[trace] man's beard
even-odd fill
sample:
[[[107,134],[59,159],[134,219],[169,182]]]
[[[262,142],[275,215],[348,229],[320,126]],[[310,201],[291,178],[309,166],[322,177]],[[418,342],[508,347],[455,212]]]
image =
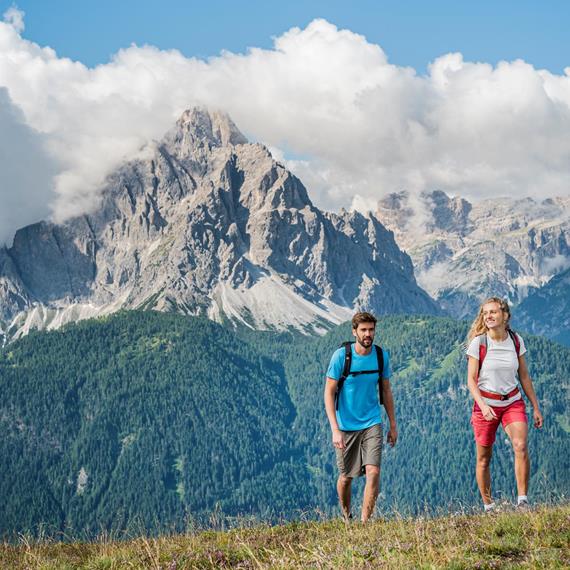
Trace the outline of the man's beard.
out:
[[[367,337],[365,338],[358,335],[356,335],[357,342],[363,347],[365,348],[369,348],[373,343],[373,337]]]

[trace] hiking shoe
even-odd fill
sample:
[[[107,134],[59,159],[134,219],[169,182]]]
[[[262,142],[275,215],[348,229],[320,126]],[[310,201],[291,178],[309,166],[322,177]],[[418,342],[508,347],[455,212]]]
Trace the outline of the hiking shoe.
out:
[[[526,511],[530,510],[530,506],[528,501],[523,499],[524,500],[519,501],[516,507],[516,509],[522,511]]]

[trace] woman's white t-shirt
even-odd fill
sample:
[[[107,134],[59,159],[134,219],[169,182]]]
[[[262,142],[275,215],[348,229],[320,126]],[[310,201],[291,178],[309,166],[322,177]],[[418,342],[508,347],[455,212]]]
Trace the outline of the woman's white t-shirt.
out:
[[[485,391],[497,393],[502,395],[511,392],[517,385],[518,359],[514,342],[509,334],[504,341],[494,341],[487,334],[487,351],[478,377],[478,387]],[[499,407],[507,406],[522,397],[520,391],[509,400],[496,400],[483,398],[488,405]],[[470,343],[467,351],[467,355],[479,360],[479,349],[481,337],[475,337]],[[526,348],[522,337],[517,334],[520,344],[520,355],[525,354]]]

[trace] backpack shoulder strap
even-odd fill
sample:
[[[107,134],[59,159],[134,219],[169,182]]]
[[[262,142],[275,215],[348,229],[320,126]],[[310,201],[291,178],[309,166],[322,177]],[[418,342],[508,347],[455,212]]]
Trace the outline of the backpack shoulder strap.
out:
[[[487,353],[487,336],[485,332],[484,334],[480,335],[479,336],[479,353],[478,374],[479,374],[485,358]]]
[[[352,346],[353,342],[349,341],[342,343],[341,347],[344,348],[344,357],[343,370],[340,378],[337,383],[337,389],[335,395],[335,407],[337,411],[339,408],[339,397],[344,383],[346,379],[350,374],[351,365],[352,357]]]
[[[515,348],[517,356],[521,356],[520,355],[521,346],[520,339],[517,333],[509,328],[507,331],[509,335],[513,341]]]
[[[517,333],[512,330],[508,327],[507,331],[512,340],[514,344],[517,357],[517,360],[520,355],[521,346],[520,339]],[[517,369],[518,371],[518,367],[517,365]]]
[[[380,405],[383,405],[383,388],[382,384],[383,380],[384,360],[383,349],[378,345],[374,345],[376,350],[377,359],[378,365],[378,372],[379,376],[378,380],[379,392],[379,399]]]
[[[351,364],[352,360],[352,346],[353,342],[347,341],[342,344],[342,347],[344,347],[344,360],[343,369],[341,377],[343,381],[350,375]]]

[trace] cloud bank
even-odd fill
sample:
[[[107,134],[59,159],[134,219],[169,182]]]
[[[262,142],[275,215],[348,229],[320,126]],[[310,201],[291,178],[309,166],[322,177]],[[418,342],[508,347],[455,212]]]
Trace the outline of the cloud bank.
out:
[[[0,242],[9,243],[15,230],[47,211],[56,222],[96,208],[99,189],[106,175],[124,159],[133,156],[149,139],[160,139],[186,107],[198,104],[225,109],[248,137],[284,152],[290,168],[303,180],[316,204],[329,210],[352,206],[371,210],[382,195],[405,188],[413,193],[436,188],[473,199],[502,195],[544,197],[570,194],[570,66],[562,76],[535,68],[521,60],[492,65],[464,61],[460,53],[445,54],[433,61],[426,76],[418,76],[413,69],[391,65],[381,47],[367,42],[365,37],[317,19],[304,29],[293,28],[275,40],[272,50],[252,48],[245,54],[224,53],[205,61],[149,46],[131,46],[116,53],[110,62],[91,69],[23,38],[24,14],[12,8],[0,24],[0,121],[13,121],[14,129],[0,129],[0,150],[14,146],[11,162],[19,161],[22,167],[0,172]],[[21,213],[17,217],[4,213],[7,208]],[[27,170],[36,170],[35,179],[29,180]]]
[[[5,88],[0,87],[0,246],[3,238],[9,238],[15,229],[46,218],[50,215],[49,205],[55,198],[52,181],[56,171],[52,161],[46,150],[46,140],[37,132],[27,126],[20,110],[13,105]]]

